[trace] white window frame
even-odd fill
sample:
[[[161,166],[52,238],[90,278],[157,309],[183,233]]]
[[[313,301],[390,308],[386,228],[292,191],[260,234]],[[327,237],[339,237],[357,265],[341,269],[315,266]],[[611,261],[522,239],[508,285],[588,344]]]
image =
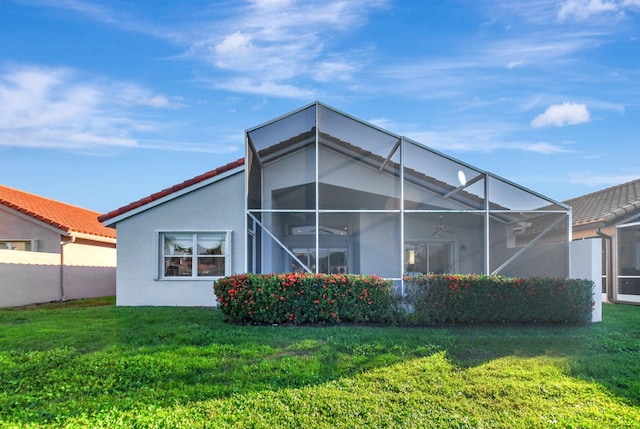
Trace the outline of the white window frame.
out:
[[[157,264],[156,279],[160,280],[175,281],[214,280],[230,274],[232,265],[231,256],[231,231],[227,230],[165,230],[156,232],[157,244],[158,242],[156,260]],[[181,256],[192,258],[192,271],[190,276],[180,275],[182,276],[169,276],[165,275],[165,258],[171,255],[165,255],[164,237],[169,234],[192,234],[194,254]],[[225,240],[223,255],[214,257],[224,257],[225,261],[225,272],[223,276],[198,276],[197,261],[197,257],[206,255],[197,255],[197,244],[198,236],[206,234],[224,234]]]
[[[23,250],[14,248],[15,243],[29,243],[29,249],[23,251],[34,252],[38,252],[38,240],[24,239],[0,239],[0,243],[6,243],[8,250],[17,250],[21,251]]]

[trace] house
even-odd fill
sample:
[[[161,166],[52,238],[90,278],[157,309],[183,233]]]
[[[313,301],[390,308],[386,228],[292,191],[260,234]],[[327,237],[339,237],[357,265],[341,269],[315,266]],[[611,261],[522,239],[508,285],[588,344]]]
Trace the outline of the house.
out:
[[[100,224],[97,219],[99,213],[5,186],[0,185],[0,307],[7,307],[62,300],[115,295],[116,231]]]
[[[632,181],[568,200],[564,203],[573,207],[573,239],[577,240],[581,239],[598,237],[602,238],[602,292],[608,301],[615,302],[640,303],[640,178]]]
[[[205,306],[216,305],[211,283],[221,276],[244,272],[263,273],[301,271],[320,273],[373,273],[393,280],[402,294],[404,274],[433,272],[501,274],[511,276],[570,276],[571,208],[493,174],[453,158],[414,141],[365,122],[319,102],[315,102],[246,131],[246,157],[102,215],[98,220],[118,231],[117,305],[168,305]]]

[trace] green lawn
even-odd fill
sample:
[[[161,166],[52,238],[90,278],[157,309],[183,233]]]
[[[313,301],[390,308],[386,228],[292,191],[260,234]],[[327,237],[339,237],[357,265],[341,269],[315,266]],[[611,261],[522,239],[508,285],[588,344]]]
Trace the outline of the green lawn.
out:
[[[343,427],[546,428],[551,427],[638,428],[640,420],[640,307],[604,305],[603,323],[577,327],[450,327],[446,328],[238,326],[226,325],[218,310],[195,308],[116,308],[111,298],[0,311],[0,427],[155,427],[272,428]]]

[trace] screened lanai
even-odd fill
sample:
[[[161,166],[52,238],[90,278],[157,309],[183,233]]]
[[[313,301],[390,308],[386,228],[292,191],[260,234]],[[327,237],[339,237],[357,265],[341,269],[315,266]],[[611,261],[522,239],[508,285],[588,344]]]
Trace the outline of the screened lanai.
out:
[[[569,273],[569,243],[571,239],[571,216],[569,207],[411,140],[357,119],[319,102],[314,103],[248,130],[246,134],[246,163],[247,271],[259,273],[295,272],[373,274],[396,280],[417,273],[497,274],[522,277],[537,276],[567,277]]]

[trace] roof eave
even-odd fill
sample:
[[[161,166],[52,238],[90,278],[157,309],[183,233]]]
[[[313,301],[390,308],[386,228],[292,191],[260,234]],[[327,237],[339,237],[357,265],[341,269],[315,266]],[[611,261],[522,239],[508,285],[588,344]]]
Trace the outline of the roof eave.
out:
[[[4,205],[0,205],[0,209],[4,210],[30,222],[35,223],[42,227],[65,236],[69,234],[69,228],[66,227],[58,223],[45,219],[41,216],[14,205],[12,206],[6,205],[2,204]]]
[[[68,232],[70,233],[64,235],[71,237],[75,237],[76,239],[80,239],[111,244],[116,244],[117,241],[116,238],[109,237],[90,234],[77,232],[73,231]]]
[[[619,208],[605,215],[604,219],[606,223],[620,223],[617,221],[624,220],[636,216],[640,213],[640,201],[636,201]]]

